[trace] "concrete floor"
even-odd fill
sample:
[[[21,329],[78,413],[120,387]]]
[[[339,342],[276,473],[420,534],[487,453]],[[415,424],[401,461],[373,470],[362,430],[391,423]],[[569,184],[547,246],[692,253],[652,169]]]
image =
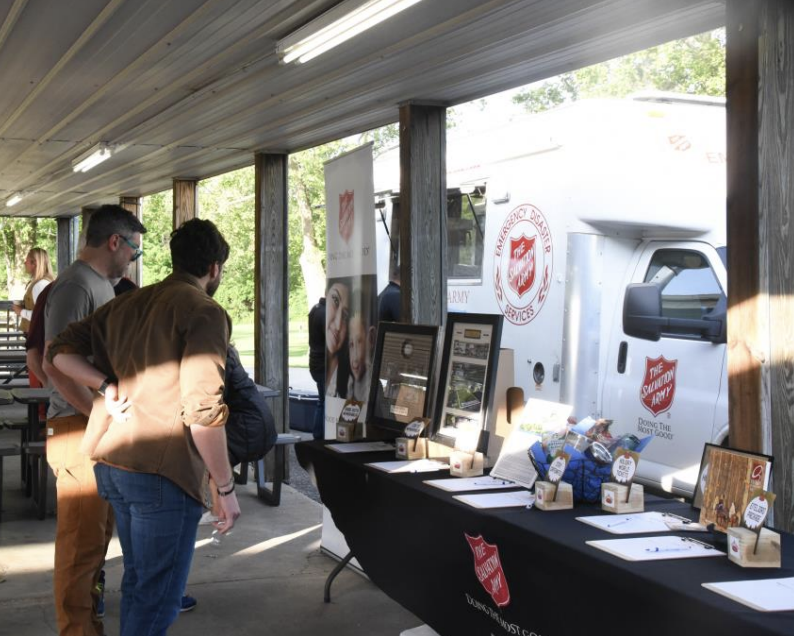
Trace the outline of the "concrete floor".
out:
[[[357,573],[347,569],[334,581],[331,604],[322,603],[324,581],[336,562],[320,551],[321,505],[289,486],[283,488],[281,506],[273,508],[258,501],[254,485],[250,485],[237,488],[243,515],[230,536],[224,538],[219,547],[210,543],[211,526],[201,526],[187,592],[198,599],[198,608],[179,617],[168,633],[174,636],[200,634],[208,636],[278,634],[282,636],[324,634],[357,636],[396,635],[422,623]],[[4,470],[3,517],[0,530],[0,636],[41,636],[57,633],[51,594],[55,516],[38,522],[31,502],[24,497],[19,486],[19,458],[6,458]],[[106,632],[112,636],[119,633],[119,606],[122,569],[120,545],[115,539],[109,551],[106,569]],[[18,440],[10,431],[0,432],[0,443]]]

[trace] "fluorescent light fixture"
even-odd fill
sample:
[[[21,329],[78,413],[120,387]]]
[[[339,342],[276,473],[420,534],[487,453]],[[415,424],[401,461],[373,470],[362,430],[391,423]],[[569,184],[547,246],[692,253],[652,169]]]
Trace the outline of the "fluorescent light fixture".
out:
[[[99,164],[105,161],[111,157],[113,153],[113,148],[105,142],[101,142],[73,161],[73,172],[87,172]]]
[[[19,203],[24,197],[23,193],[18,192],[13,194],[10,198],[7,199],[6,204],[7,207],[11,207]]]
[[[280,61],[285,64],[295,61],[303,64],[415,4],[422,0],[345,0],[298,30],[278,42],[276,48]]]

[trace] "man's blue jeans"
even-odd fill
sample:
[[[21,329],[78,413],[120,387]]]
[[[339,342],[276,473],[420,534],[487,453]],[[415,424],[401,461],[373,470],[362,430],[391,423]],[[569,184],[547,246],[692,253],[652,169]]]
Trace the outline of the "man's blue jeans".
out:
[[[123,553],[124,573],[122,581],[121,618],[121,636],[164,636],[168,628],[178,615],[193,555],[198,524],[203,509],[202,505],[169,480],[156,474],[137,473],[98,463],[94,468],[99,494],[111,503],[116,516],[116,525]]]

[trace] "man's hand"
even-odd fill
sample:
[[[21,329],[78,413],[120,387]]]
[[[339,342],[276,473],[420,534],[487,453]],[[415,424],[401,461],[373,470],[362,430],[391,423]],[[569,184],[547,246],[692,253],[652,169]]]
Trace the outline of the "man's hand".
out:
[[[107,385],[105,392],[105,406],[108,413],[116,423],[125,423],[132,417],[128,410],[132,404],[125,395],[119,395],[118,386],[114,383]]]
[[[219,506],[218,521],[212,523],[220,534],[227,534],[232,528],[236,520],[242,514],[237,500],[236,493],[232,492],[231,494],[224,496],[219,496],[218,499]]]
[[[12,305],[12,309],[14,313],[18,316],[20,316],[22,312],[23,307],[15,302]]]

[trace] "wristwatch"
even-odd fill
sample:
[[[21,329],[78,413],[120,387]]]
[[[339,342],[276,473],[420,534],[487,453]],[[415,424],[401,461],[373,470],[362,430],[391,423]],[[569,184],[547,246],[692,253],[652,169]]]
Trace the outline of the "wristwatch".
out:
[[[111,378],[105,378],[105,379],[97,390],[97,392],[99,395],[104,397],[107,388],[112,382]]]

